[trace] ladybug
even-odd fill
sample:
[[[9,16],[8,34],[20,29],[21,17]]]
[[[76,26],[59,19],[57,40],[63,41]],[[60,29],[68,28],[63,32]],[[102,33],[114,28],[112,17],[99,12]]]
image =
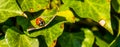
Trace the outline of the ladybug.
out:
[[[45,21],[41,18],[37,18],[36,20],[36,24],[39,26],[44,26],[45,25]]]

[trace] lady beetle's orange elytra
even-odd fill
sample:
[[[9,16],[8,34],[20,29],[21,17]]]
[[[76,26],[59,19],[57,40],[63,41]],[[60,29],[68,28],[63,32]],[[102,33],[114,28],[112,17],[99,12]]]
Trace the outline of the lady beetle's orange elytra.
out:
[[[36,20],[36,24],[39,26],[44,26],[45,25],[45,21],[41,18],[37,18]]]

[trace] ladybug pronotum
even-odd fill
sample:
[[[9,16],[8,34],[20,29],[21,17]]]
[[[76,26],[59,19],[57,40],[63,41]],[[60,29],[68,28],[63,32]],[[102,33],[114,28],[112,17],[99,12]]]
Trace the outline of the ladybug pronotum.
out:
[[[45,21],[41,18],[37,18],[36,20],[36,24],[39,26],[44,26],[45,25]]]

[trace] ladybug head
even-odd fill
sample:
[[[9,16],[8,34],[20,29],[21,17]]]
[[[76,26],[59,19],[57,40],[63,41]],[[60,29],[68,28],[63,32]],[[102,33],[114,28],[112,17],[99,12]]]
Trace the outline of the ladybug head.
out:
[[[37,18],[36,20],[36,24],[39,26],[44,26],[45,25],[45,21],[41,18]]]

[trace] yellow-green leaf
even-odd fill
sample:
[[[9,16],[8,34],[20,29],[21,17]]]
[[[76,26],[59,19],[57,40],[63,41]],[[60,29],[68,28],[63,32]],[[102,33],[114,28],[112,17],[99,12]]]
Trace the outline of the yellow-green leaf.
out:
[[[58,16],[65,17],[68,22],[74,23],[75,22],[75,18],[73,13],[71,12],[73,11],[67,10],[63,10],[65,11],[61,11],[57,13]]]

